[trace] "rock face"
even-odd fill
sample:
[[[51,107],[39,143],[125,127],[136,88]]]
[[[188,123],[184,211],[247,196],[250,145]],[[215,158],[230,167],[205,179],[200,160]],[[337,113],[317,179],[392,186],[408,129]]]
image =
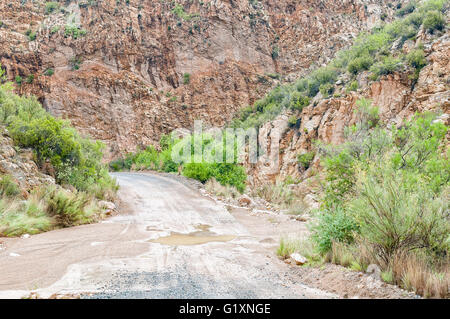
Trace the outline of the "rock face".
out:
[[[247,167],[247,171],[252,177],[250,181],[255,186],[263,184],[268,181],[285,180],[288,176],[302,180],[308,179],[319,167],[319,160],[317,156],[306,171],[298,162],[297,155],[313,150],[313,141],[318,140],[328,143],[338,144],[344,142],[344,128],[355,123],[356,101],[363,97],[373,99],[373,105],[378,106],[381,120],[385,123],[399,124],[405,119],[411,118],[415,112],[435,111],[443,114],[438,120],[448,125],[450,124],[450,36],[448,32],[437,39],[428,43],[424,33],[417,40],[426,44],[425,48],[427,55],[428,65],[421,70],[417,84],[412,81],[409,73],[398,73],[382,77],[379,81],[373,82],[365,86],[362,90],[348,94],[338,98],[321,99],[316,105],[312,104],[304,108],[300,116],[300,128],[288,128],[289,112],[282,114],[275,120],[264,125],[260,132],[259,138],[279,142],[270,144],[279,147],[279,165],[268,170],[264,162],[253,165]],[[300,189],[308,189],[307,183],[301,183],[296,185]],[[277,130],[266,129],[277,126]],[[311,207],[318,206],[313,203]]]
[[[349,43],[356,34],[379,23],[381,16],[391,17],[393,10],[386,0],[284,0],[262,0],[258,1],[238,0],[117,1],[113,0],[91,1],[58,1],[60,8],[50,9],[44,0],[26,1],[1,1],[0,6],[0,60],[10,80],[20,76],[23,82],[16,90],[23,94],[33,93],[53,115],[67,118],[84,133],[103,141],[108,145],[108,159],[141,146],[158,143],[160,135],[181,127],[190,128],[194,119],[202,119],[210,125],[220,126],[228,122],[239,109],[253,103],[281,80],[295,79],[307,72],[309,67],[326,63],[336,51]]]

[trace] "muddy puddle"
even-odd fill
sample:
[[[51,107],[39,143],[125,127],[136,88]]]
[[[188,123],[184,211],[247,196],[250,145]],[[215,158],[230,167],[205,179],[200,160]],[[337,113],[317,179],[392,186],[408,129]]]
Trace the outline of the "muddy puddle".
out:
[[[211,226],[202,224],[195,227],[198,231],[186,234],[179,233],[175,232],[171,232],[170,236],[162,237],[152,240],[148,241],[150,242],[164,244],[164,245],[177,246],[199,245],[211,242],[227,242],[232,240],[236,238],[236,236],[230,235],[219,235],[215,233],[210,231]]]

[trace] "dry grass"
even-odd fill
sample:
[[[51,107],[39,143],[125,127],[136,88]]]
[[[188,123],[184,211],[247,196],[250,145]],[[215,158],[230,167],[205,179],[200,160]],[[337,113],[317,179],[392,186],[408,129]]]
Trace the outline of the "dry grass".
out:
[[[306,265],[316,266],[320,266],[326,261],[321,255],[317,253],[312,242],[307,239],[301,239],[283,238],[280,240],[280,244],[277,250],[277,255],[284,259],[288,258],[292,253],[298,253],[307,259]]]
[[[278,247],[277,251],[277,255],[282,258],[285,259],[289,257],[292,253],[300,251],[299,250],[301,245],[301,241],[299,240],[289,239],[285,238],[281,238],[279,247]]]
[[[396,284],[405,289],[427,298],[449,298],[450,273],[448,261],[432,262],[427,262],[427,258],[416,253],[401,253],[393,257],[389,265],[378,264],[382,271],[381,276],[384,281],[391,284]],[[357,271],[366,271],[368,264],[376,264],[380,261],[372,255],[366,245],[361,242],[353,245],[346,245],[338,243],[333,243],[332,251],[325,256],[325,261],[345,266]],[[433,263],[433,267],[429,266]]]
[[[53,219],[46,215],[44,202],[38,195],[31,195],[27,201],[19,199],[0,199],[0,236],[19,236],[26,233],[31,234],[35,234],[52,229],[54,224]]]
[[[270,203],[275,205],[280,208],[284,209],[285,208],[289,208],[294,201],[294,195],[291,189],[286,185],[282,183],[277,183],[275,184],[266,184],[253,190],[252,191],[252,196],[259,197]]]
[[[216,196],[225,198],[229,199],[230,198],[237,198],[241,195],[240,193],[235,187],[227,185],[227,186],[222,185],[213,178],[209,180],[208,180],[205,185],[205,189],[210,193]]]
[[[404,254],[399,254],[393,258],[391,267],[395,282],[402,287],[407,290],[413,291],[418,294],[428,298],[449,298],[450,273],[448,260],[444,262],[434,263],[433,268],[426,262],[425,258],[411,253],[402,253]]]
[[[79,192],[75,194],[65,190],[54,187],[40,187],[30,194],[30,196],[25,200],[19,197],[13,198],[4,197],[0,196],[0,236],[6,236],[10,237],[19,236],[25,234],[36,234],[58,228],[89,223],[96,220],[101,212],[94,197],[90,194]]]

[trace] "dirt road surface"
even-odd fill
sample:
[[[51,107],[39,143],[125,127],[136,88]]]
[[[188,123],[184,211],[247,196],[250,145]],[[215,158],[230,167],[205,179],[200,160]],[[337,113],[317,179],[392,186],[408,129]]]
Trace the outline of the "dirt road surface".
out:
[[[269,215],[257,216],[244,209],[231,209],[175,178],[149,173],[116,173],[116,177],[121,187],[119,194],[122,203],[121,214],[100,223],[53,231],[25,238],[3,239],[5,247],[0,252],[0,298],[19,298],[29,295],[32,290],[44,299],[56,294],[81,294],[85,297],[98,298],[334,298],[336,295],[304,285],[293,276],[287,265],[276,257],[275,252],[280,236],[293,235],[303,236],[305,229],[304,224]]]

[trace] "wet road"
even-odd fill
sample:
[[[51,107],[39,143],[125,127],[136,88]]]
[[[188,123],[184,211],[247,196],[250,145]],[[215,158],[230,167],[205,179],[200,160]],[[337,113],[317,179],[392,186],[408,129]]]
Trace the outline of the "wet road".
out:
[[[270,232],[267,227],[259,227],[259,220],[254,218],[250,222],[246,222],[250,217],[244,214],[240,220],[224,206],[175,178],[148,173],[116,173],[116,177],[121,187],[119,194],[122,203],[121,214],[101,223],[59,230],[33,236],[27,239],[6,239],[6,249],[0,251],[0,298],[19,298],[33,290],[43,297],[48,297],[53,294],[67,294],[90,293],[91,298],[320,298],[333,296],[322,291],[305,286],[290,276],[287,266],[274,256],[277,235]]]

